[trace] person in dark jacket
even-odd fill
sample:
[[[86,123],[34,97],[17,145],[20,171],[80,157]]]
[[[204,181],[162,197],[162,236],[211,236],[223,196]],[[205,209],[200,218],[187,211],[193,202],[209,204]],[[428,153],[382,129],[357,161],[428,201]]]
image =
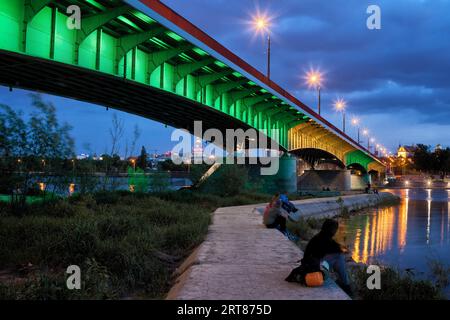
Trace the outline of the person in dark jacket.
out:
[[[320,269],[320,264],[323,260],[327,262],[332,270],[338,274],[341,286],[346,292],[350,292],[349,279],[347,273],[344,253],[345,249],[333,239],[338,229],[338,222],[331,219],[326,219],[323,224],[320,232],[313,237],[309,242],[306,247],[302,261],[302,265],[307,266],[312,269]]]

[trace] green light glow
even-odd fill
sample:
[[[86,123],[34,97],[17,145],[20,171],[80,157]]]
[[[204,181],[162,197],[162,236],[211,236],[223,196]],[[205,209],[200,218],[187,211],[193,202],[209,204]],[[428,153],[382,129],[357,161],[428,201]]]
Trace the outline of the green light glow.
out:
[[[232,73],[233,75],[239,78],[243,77],[240,73],[235,71],[235,72]]]
[[[206,56],[207,54],[206,52],[198,48],[194,48],[193,51],[202,56]]]
[[[138,11],[133,11],[135,12],[132,12],[133,15],[142,21],[150,24],[153,23],[155,23],[155,20],[152,19],[146,15]]]
[[[181,53],[180,55],[179,53],[179,57],[188,62],[194,62],[195,60],[190,57],[186,54],[185,53]]]
[[[119,20],[136,29],[140,31],[144,31],[142,29],[133,22],[130,20],[122,16],[119,16],[118,19]]]
[[[177,41],[182,41],[185,39],[183,38],[177,34],[173,32],[169,32],[165,34],[169,35],[168,36]]]
[[[107,9],[105,7],[94,0],[86,0],[84,1],[90,4],[103,11],[103,10]]]
[[[151,39],[150,40],[150,41],[165,49],[171,48],[170,47],[170,46],[164,42],[159,39],[155,37]]]
[[[222,68],[224,68],[228,66],[220,61],[215,61],[214,63],[218,66]]]

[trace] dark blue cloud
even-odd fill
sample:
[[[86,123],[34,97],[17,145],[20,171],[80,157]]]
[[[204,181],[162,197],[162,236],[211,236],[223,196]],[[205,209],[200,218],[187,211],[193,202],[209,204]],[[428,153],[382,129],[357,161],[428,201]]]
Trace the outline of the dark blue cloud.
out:
[[[323,91],[325,114],[332,120],[340,120],[331,109],[332,102],[339,95],[349,100],[349,112],[365,120],[365,125],[387,145],[395,147],[404,132],[402,126],[414,127],[427,126],[435,135],[423,135],[423,142],[433,144],[441,143],[449,144],[450,114],[450,20],[448,16],[450,9],[450,0],[427,0],[419,1],[397,0],[372,1],[350,0],[321,1],[315,0],[250,1],[232,0],[226,1],[226,5],[220,1],[192,0],[188,1],[166,0],[164,2],[189,19],[239,55],[261,70],[265,69],[264,40],[248,41],[252,37],[251,30],[242,33],[243,23],[257,8],[271,12],[276,16],[273,27],[272,78],[314,108],[317,102],[314,94],[306,90],[301,75],[313,65],[326,71],[326,83]],[[366,28],[367,8],[372,3],[381,7],[382,30],[371,31]],[[391,119],[379,123],[374,119]],[[416,142],[421,142],[419,134]]]

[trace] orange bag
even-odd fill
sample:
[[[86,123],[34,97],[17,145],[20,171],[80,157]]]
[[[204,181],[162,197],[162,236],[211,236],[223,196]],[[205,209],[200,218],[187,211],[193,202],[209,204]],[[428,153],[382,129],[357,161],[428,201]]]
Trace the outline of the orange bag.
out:
[[[315,287],[322,286],[324,282],[324,280],[323,273],[319,271],[320,272],[314,272],[306,274],[305,278],[305,282],[308,287]]]

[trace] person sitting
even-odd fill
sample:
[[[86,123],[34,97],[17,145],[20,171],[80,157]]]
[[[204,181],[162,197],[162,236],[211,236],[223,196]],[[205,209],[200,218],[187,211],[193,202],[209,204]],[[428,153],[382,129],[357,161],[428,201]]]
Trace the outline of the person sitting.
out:
[[[285,191],[280,195],[280,199],[282,207],[285,210],[289,213],[293,212],[297,212],[298,210],[293,203],[289,201],[287,193],[287,191]]]
[[[367,184],[367,187],[365,189],[365,193],[369,194],[371,189],[371,185],[369,181]]]
[[[264,225],[268,228],[278,228],[281,232],[286,233],[286,218],[282,211],[280,196],[277,192],[274,196],[269,204],[266,208],[263,217],[263,221]]]
[[[331,219],[326,219],[323,224],[320,232],[313,237],[306,246],[301,264],[311,270],[320,270],[320,264],[324,261],[326,261],[332,270],[338,274],[338,283],[344,291],[350,295],[351,293],[350,284],[346,268],[345,255],[346,249],[344,248],[333,239],[338,229],[338,222]]]

